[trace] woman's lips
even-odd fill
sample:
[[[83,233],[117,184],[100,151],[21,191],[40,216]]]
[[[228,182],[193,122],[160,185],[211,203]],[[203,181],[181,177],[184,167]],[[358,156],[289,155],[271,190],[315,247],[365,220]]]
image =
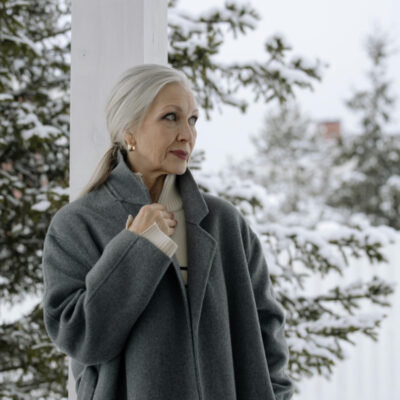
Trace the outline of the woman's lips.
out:
[[[187,153],[182,151],[172,151],[170,152],[182,159],[185,159],[186,161],[187,157]]]

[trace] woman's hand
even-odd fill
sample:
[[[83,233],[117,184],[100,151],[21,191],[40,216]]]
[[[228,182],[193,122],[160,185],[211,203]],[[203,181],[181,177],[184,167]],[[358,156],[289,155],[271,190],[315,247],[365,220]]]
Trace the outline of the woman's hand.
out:
[[[153,203],[151,204],[147,204],[143,206],[128,227],[128,230],[132,231],[133,233],[140,234],[144,231],[155,222],[164,233],[170,236],[174,233],[177,222],[174,217],[173,213],[168,212],[165,206],[159,203]]]

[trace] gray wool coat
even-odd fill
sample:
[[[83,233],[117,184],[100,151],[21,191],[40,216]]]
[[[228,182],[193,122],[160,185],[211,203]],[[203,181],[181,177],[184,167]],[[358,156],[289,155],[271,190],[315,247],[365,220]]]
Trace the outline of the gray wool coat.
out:
[[[287,372],[289,353],[284,336],[285,314],[274,294],[260,240],[252,230],[241,213],[228,201],[200,191],[189,168],[183,174],[176,177],[185,212],[188,259],[188,287],[186,291],[176,255],[171,258],[146,238],[124,229],[128,214],[135,216],[143,205],[152,203],[148,190],[129,168],[120,150],[117,165],[106,182],[98,189],[60,208],[51,221],[44,242],[42,263],[45,289],[43,299],[44,321],[48,335],[61,351],[70,356],[78,400],[290,400],[295,387]]]

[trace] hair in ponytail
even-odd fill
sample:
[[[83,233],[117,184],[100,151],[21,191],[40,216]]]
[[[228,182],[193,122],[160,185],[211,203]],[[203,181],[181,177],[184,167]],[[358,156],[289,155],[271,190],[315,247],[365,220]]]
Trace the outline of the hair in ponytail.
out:
[[[183,72],[166,65],[156,64],[141,64],[130,68],[120,75],[118,80],[112,89],[108,97],[105,109],[107,130],[110,136],[111,146],[100,160],[89,182],[77,197],[79,198],[97,189],[106,181],[117,164],[117,153],[119,148],[126,159],[127,153],[126,144],[124,138],[127,131],[140,128],[146,114],[152,103],[161,89],[168,83],[177,82],[184,84],[186,87],[192,90],[192,86],[190,81]]]

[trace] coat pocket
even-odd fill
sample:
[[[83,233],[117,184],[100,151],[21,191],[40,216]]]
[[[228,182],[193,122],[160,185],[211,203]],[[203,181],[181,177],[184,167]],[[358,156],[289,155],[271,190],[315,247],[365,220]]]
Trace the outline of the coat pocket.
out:
[[[95,390],[97,384],[98,374],[97,369],[93,366],[87,366],[84,371],[79,380],[77,391],[77,400],[92,400]]]

